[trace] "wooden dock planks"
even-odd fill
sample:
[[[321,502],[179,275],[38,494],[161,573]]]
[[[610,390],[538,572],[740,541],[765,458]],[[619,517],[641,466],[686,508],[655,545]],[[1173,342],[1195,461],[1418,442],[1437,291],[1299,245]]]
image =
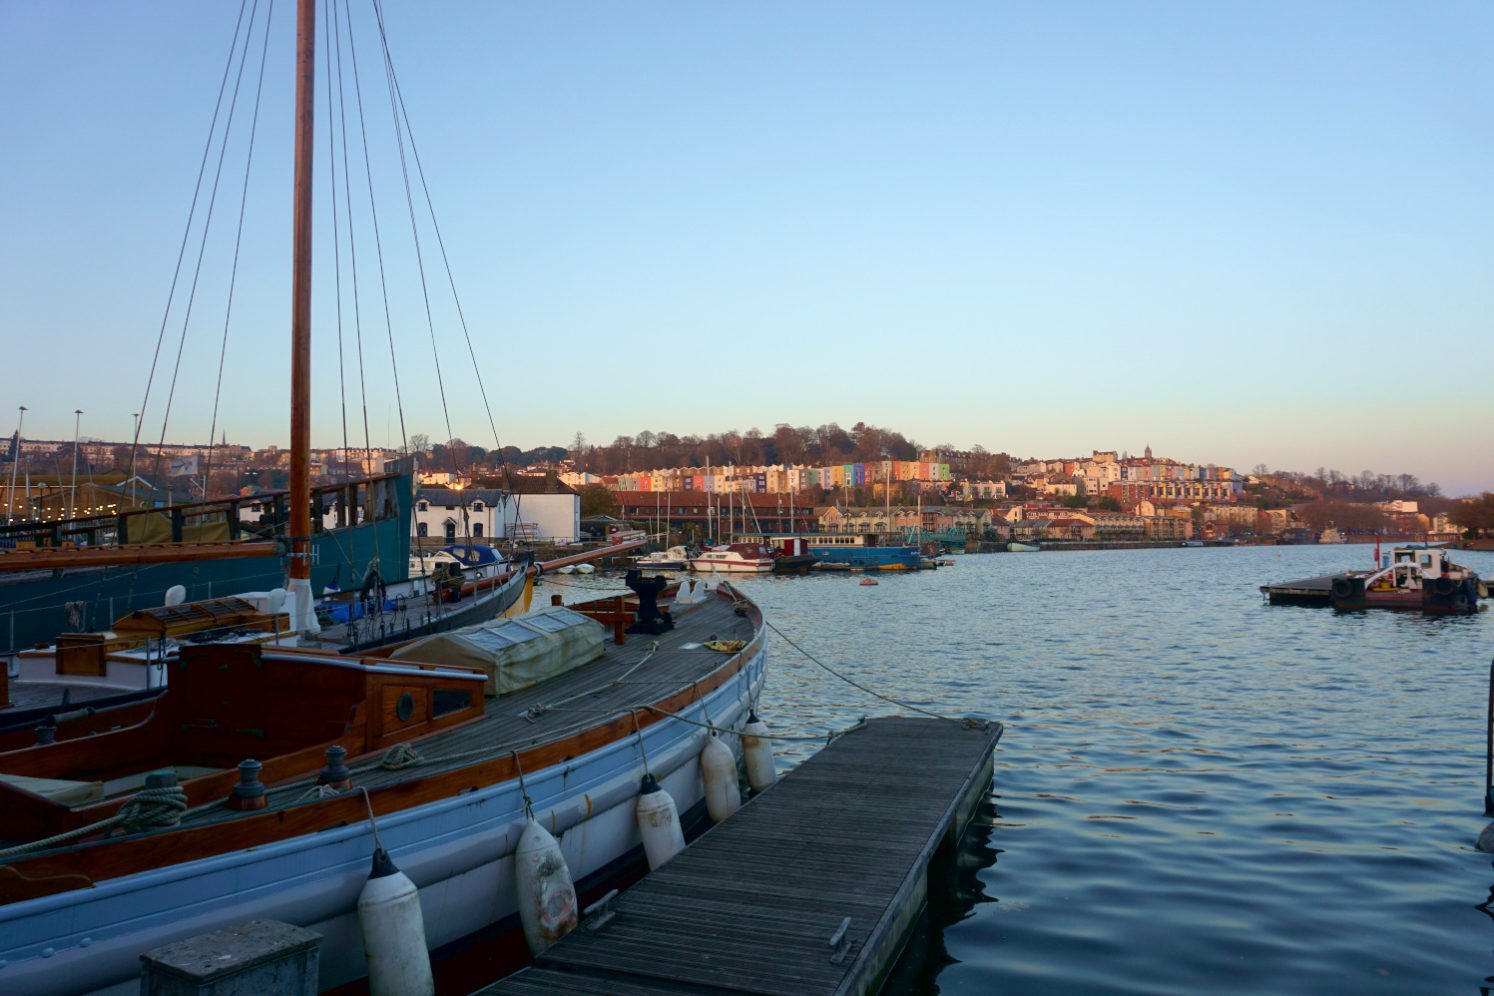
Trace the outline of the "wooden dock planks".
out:
[[[635,993],[748,993],[797,995],[875,992],[890,969],[926,899],[926,866],[943,841],[955,839],[989,789],[1000,726],[897,717],[873,720],[831,744],[669,863],[612,901],[617,916],[600,930],[579,928],[540,957],[533,966],[481,991],[480,996],[525,996],[538,993],[631,996]],[[846,958],[834,963],[829,940],[847,916],[851,917]]]

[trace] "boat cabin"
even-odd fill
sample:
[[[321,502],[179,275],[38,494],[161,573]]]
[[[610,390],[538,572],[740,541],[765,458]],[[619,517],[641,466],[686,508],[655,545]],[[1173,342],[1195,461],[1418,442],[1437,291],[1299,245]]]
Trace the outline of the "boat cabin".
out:
[[[328,746],[342,745],[351,759],[483,716],[485,674],[477,669],[371,659],[351,660],[332,654],[253,644],[183,646],[169,665],[169,689],[144,721],[95,735],[0,752],[0,840],[29,840],[92,824],[111,815],[144,785],[149,772],[174,771],[192,807],[225,799],[240,779],[238,763],[249,757],[264,763],[259,778],[267,784],[318,771]]]

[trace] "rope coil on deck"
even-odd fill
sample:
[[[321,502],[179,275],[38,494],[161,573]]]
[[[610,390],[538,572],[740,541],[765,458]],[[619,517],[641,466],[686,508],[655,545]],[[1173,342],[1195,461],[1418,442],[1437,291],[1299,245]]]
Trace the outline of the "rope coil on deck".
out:
[[[17,845],[0,850],[0,860],[45,849],[86,837],[100,831],[120,827],[126,835],[178,825],[188,806],[186,794],[180,786],[143,789],[124,803],[115,815],[104,820],[45,838]]]

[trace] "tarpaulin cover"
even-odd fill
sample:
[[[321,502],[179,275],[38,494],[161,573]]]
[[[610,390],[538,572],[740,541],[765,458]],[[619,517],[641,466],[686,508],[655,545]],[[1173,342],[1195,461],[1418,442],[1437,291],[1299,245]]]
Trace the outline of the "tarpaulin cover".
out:
[[[498,619],[417,640],[399,649],[392,657],[397,660],[482,668],[489,676],[484,690],[488,696],[501,695],[527,688],[601,657],[607,630],[598,622],[563,606],[553,606],[527,615]]]

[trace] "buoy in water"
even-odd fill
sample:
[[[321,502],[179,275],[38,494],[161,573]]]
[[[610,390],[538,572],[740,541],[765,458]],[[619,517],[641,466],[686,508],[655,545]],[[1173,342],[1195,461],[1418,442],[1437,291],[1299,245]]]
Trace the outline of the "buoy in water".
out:
[[[374,852],[371,874],[359,897],[357,908],[364,944],[370,994],[374,996],[431,996],[435,991],[417,888],[412,881],[397,868],[383,848]]]
[[[776,772],[771,744],[767,738],[768,729],[755,712],[750,712],[747,724],[742,729],[742,739],[745,765],[748,783],[754,793],[762,792],[776,782]]]
[[[650,870],[656,870],[685,848],[685,843],[676,805],[669,793],[660,786],[652,774],[645,774],[636,806],[636,818]]]
[[[705,788],[705,793],[708,815],[713,822],[720,823],[736,812],[741,804],[736,761],[731,751],[720,739],[716,731],[712,730],[700,756],[700,766]]]
[[[865,577],[859,582],[861,586],[874,586],[880,584],[876,579],[869,577]]]
[[[573,883],[558,843],[551,834],[533,820],[531,816],[519,841],[515,856],[515,869],[520,915],[526,940],[532,953],[538,956],[577,925],[577,901]]]

